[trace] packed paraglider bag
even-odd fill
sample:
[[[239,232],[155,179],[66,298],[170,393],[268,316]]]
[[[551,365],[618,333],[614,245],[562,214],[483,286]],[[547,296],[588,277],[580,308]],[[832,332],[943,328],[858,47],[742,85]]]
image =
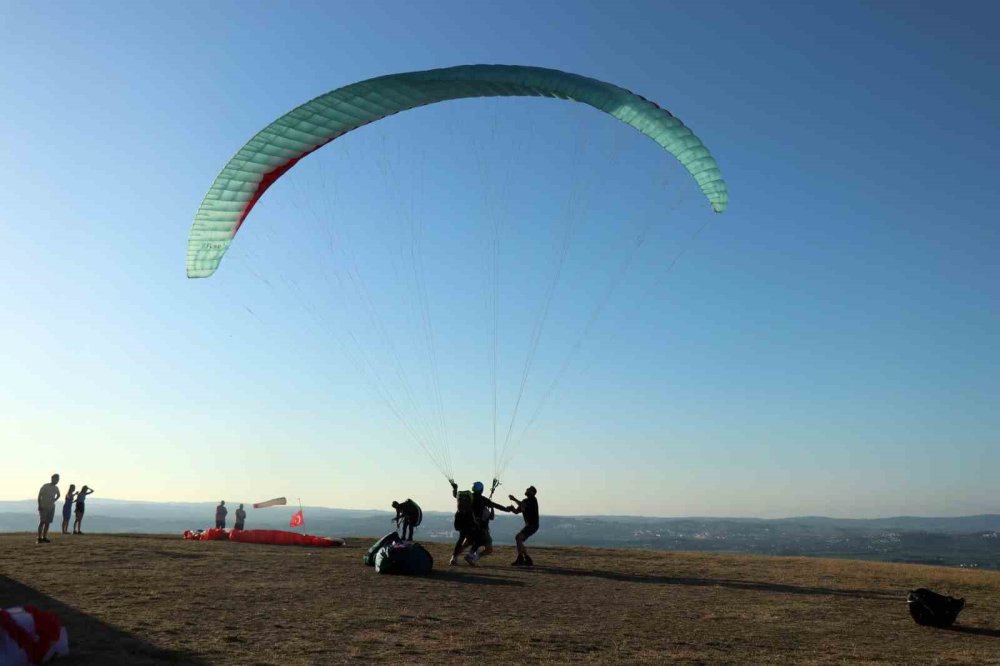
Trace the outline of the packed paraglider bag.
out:
[[[476,526],[476,518],[473,512],[473,495],[471,491],[459,491],[456,496],[457,502],[457,508],[454,519],[454,530],[461,532],[468,532],[474,530]]]
[[[382,547],[377,553],[375,561],[375,570],[381,574],[416,575],[426,575],[430,573],[433,567],[433,557],[424,547],[417,543],[397,541]]]
[[[924,588],[920,588],[909,592],[907,599],[908,608],[911,616],[917,624],[942,628],[950,627],[956,620],[958,615],[964,607],[964,599],[945,596]]]
[[[375,566],[378,553],[386,546],[393,544],[401,540],[398,534],[394,531],[386,535],[380,539],[368,549],[366,553],[363,557],[363,561],[366,566]]]

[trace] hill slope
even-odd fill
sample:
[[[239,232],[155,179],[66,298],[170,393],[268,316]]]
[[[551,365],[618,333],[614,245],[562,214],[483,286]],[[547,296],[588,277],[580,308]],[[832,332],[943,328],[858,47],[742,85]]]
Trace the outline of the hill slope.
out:
[[[512,550],[504,548],[478,568],[447,566],[448,547],[432,543],[436,574],[426,579],[380,576],[359,563],[368,541],[349,540],[347,548],[322,550],[195,542],[160,536],[53,536],[53,544],[36,546],[27,534],[0,535],[0,599],[3,605],[33,603],[61,614],[70,631],[73,664],[312,664],[396,661],[411,663],[623,663],[969,663],[1000,663],[1000,572],[836,560],[587,549],[534,549],[535,570],[508,568]],[[905,591],[922,585],[968,599],[959,630],[945,631],[918,627],[907,617]]]

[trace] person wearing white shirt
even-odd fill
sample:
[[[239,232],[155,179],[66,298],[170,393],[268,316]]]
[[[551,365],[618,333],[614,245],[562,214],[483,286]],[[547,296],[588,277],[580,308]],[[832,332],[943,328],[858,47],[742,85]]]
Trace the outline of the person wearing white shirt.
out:
[[[47,537],[50,525],[54,519],[56,503],[61,495],[57,485],[60,478],[58,474],[53,474],[51,478],[51,482],[43,485],[40,489],[38,495],[38,509],[40,521],[39,522],[37,539],[36,543],[51,543]]]

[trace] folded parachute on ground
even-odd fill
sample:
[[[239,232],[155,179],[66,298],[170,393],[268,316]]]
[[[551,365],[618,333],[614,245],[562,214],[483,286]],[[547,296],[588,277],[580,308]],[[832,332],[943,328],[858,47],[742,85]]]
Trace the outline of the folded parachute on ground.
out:
[[[229,535],[229,539],[236,542],[273,545],[291,545],[313,547],[338,547],[344,545],[344,541],[340,539],[303,534],[281,530],[269,530],[255,529],[253,530],[233,530]]]
[[[56,615],[39,609],[31,605],[0,610],[0,666],[26,666],[45,663],[53,658],[69,655],[69,649],[67,632]]]
[[[210,528],[205,530],[196,530],[194,531],[188,530],[183,533],[183,538],[187,540],[199,540],[203,541],[220,540],[229,540],[229,531],[221,528]]]
[[[225,540],[237,542],[270,545],[292,545],[314,547],[339,547],[345,544],[343,539],[303,534],[281,530],[266,530],[262,529],[246,530],[231,530],[214,528],[204,530],[188,531],[183,532],[183,538],[187,540],[198,540],[202,541]]]

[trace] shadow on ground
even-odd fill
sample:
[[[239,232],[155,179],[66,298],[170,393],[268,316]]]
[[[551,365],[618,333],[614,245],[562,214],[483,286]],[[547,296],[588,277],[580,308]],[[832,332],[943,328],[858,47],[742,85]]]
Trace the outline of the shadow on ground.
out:
[[[43,610],[53,612],[61,619],[69,634],[70,654],[66,661],[76,666],[81,666],[85,664],[150,666],[160,664],[182,664],[196,666],[206,666],[209,662],[187,652],[163,649],[133,635],[116,628],[4,575],[0,575],[0,598],[4,607],[32,604]]]
[[[841,589],[788,585],[776,583],[712,578],[678,577],[626,573],[610,571],[576,569],[548,566],[534,566],[534,570],[552,574],[576,577],[594,577],[623,582],[668,585],[680,585],[702,587],[721,587],[729,589],[757,591],[775,593],[827,596],[840,596],[876,600],[904,600],[905,596],[880,591],[866,590]]]
[[[956,625],[949,628],[948,630],[958,633],[987,636],[996,638],[1000,638],[1000,630],[977,627],[973,627],[960,625]]]
[[[433,570],[429,577],[433,579],[470,584],[474,584],[498,586],[524,586],[525,582],[518,580],[496,576],[479,575],[451,569],[445,570]]]

